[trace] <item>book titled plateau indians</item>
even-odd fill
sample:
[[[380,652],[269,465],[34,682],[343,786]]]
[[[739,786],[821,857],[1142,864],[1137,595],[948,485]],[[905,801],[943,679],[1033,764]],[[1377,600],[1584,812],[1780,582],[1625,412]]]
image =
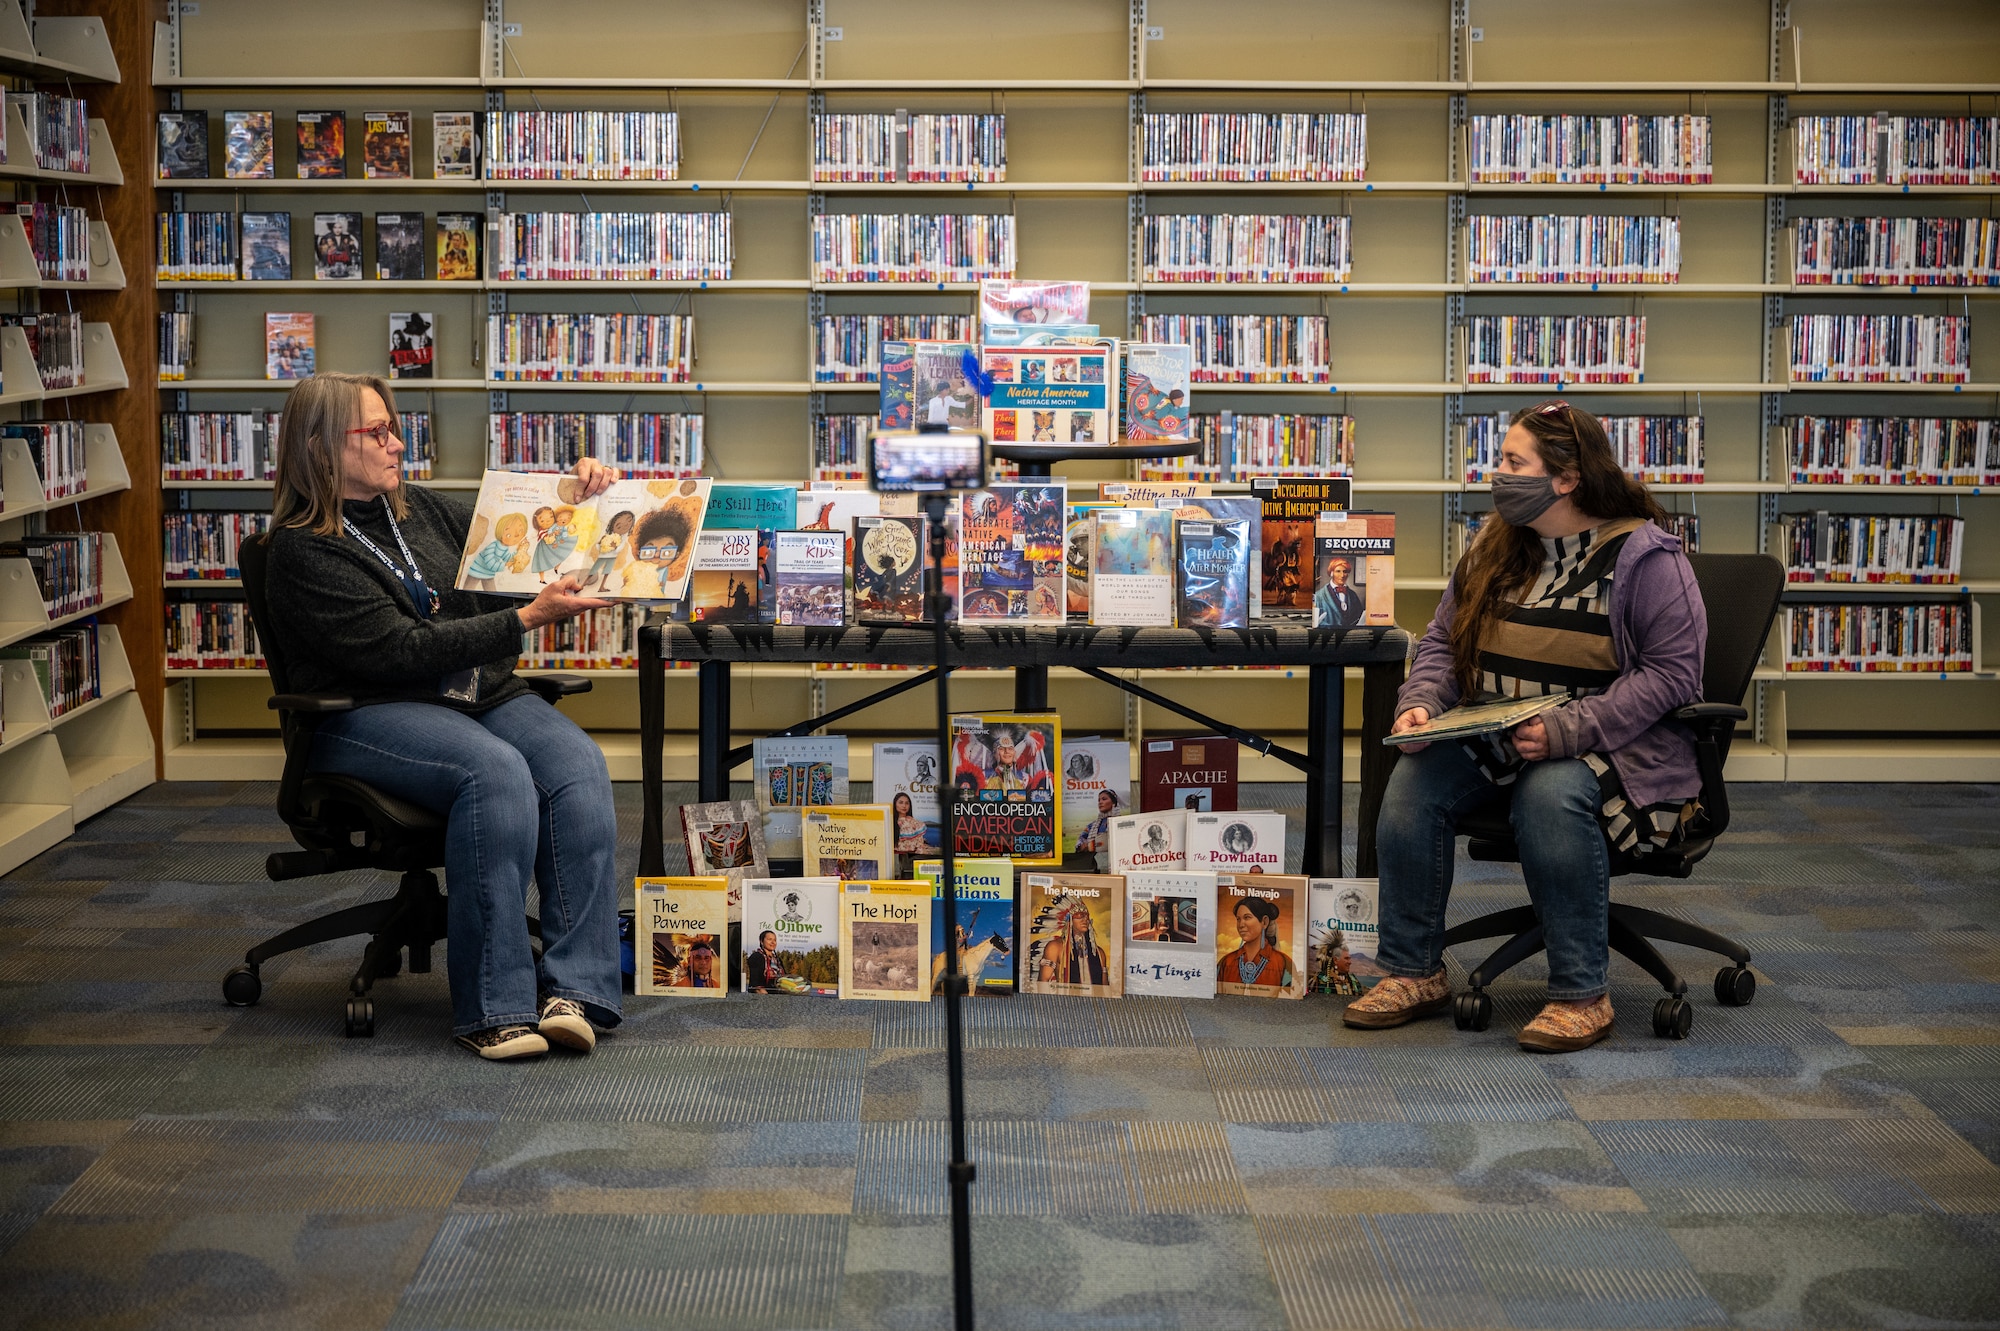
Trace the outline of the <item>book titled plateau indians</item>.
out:
[[[745,993],[838,997],[840,977],[839,880],[822,877],[776,879],[754,878],[744,883],[742,910],[742,988]]]
[[[1217,884],[1213,873],[1139,870],[1125,874],[1127,926],[1125,994],[1210,998],[1214,996],[1217,966],[1215,943]]]
[[[1065,852],[1090,859],[1098,873],[1110,871],[1109,825],[1112,819],[1131,811],[1131,780],[1129,747],[1125,739],[1071,739],[1064,743],[1062,778],[1062,821]]]
[[[434,377],[435,315],[427,312],[396,312],[389,315],[389,356],[390,378],[397,380],[430,379]]]
[[[589,596],[622,601],[672,601],[682,597],[710,483],[706,478],[617,481],[594,497],[584,498],[581,481],[569,474],[485,471],[455,585],[461,590],[531,598],[568,573],[579,575]]]
[[[1314,527],[1322,514],[1347,510],[1352,507],[1352,484],[1349,478],[1256,478],[1251,481],[1251,494],[1261,502],[1262,604],[1265,613],[1311,610],[1314,594]]]
[[[1308,986],[1310,992],[1337,995],[1353,995],[1364,992],[1387,973],[1378,960],[1379,936],[1378,891],[1377,879],[1310,879],[1308,940],[1310,951]]]
[[[1307,987],[1307,953],[1308,881],[1305,877],[1267,874],[1217,874],[1218,927],[1216,941],[1217,993],[1270,998],[1303,998]]]
[[[1192,812],[1233,811],[1237,806],[1238,743],[1233,739],[1210,735],[1144,741],[1141,746],[1141,787],[1138,806],[1142,810],[1177,808]]]
[[[766,736],[753,740],[752,768],[756,802],[764,822],[766,853],[774,861],[800,860],[803,855],[803,812],[810,808],[847,804],[849,797],[847,739],[843,736]]]
[[[960,857],[954,860],[959,963],[973,993],[1010,994],[1017,988],[1017,916],[1013,862],[1005,858]],[[934,989],[939,986],[947,964],[941,861],[917,861],[914,875],[935,885],[931,942],[931,976]]]
[[[364,111],[364,140],[363,144],[365,177],[372,180],[409,179],[412,175],[411,112],[407,111]]]
[[[1056,776],[1061,770],[1060,717],[1053,713],[1010,713],[957,714],[951,717],[950,782],[954,855],[1009,857],[1019,864],[1059,865],[1061,858],[1061,800]]]
[[[636,879],[635,930],[635,992],[644,995],[669,995],[689,997],[724,997],[727,989],[728,884],[720,877],[686,876]]]
[[[1124,994],[1124,881],[1119,875],[1047,874],[1030,873],[1022,877],[1024,927],[1021,984],[1023,992],[1082,997],[1113,998]]]
[[[255,111],[225,111],[224,116],[225,133],[224,144],[225,177],[235,179],[271,179],[275,177],[273,114],[270,110]]]
[[[316,111],[302,110],[296,113],[297,173],[298,179],[338,179],[346,176],[345,127],[345,111]]]
[[[473,179],[477,174],[476,111],[440,111],[433,113],[433,174],[436,179]]]
[[[803,857],[805,869],[812,875],[849,880],[869,880],[894,878],[896,871],[895,841],[890,809],[888,805],[836,805],[806,810],[803,815]]]
[[[933,885],[922,881],[880,880],[843,883],[840,899],[840,988],[842,997],[898,1001],[927,1001],[931,996],[929,950]]]
[[[1315,524],[1313,626],[1343,629],[1366,625],[1393,625],[1395,608],[1395,515],[1391,513],[1345,512],[1324,514]]]

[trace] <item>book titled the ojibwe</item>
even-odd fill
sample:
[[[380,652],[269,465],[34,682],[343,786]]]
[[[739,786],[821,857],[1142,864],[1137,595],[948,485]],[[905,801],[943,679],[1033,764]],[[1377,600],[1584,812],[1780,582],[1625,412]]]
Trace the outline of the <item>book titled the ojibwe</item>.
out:
[[[705,478],[618,481],[594,497],[584,498],[582,482],[573,475],[485,471],[455,586],[462,590],[532,598],[548,585],[573,572],[583,580],[581,595],[624,601],[678,600],[684,593],[711,483]]]
[[[1217,961],[1215,946],[1217,883],[1213,872],[1138,871],[1125,874],[1127,923],[1125,993],[1129,996],[1148,995],[1211,998],[1215,995]]]
[[[927,949],[931,932],[932,884],[924,881],[845,882],[840,897],[840,997],[901,1001],[927,1001],[932,994]]]
[[[1124,879],[1118,875],[1030,874],[1023,876],[1024,953],[1021,970],[1023,992],[1071,996],[1110,998],[1124,994]]]
[[[777,879],[753,878],[744,884],[742,941],[743,951],[742,987],[746,993],[825,997],[839,996],[839,911],[841,883],[828,877]]]
[[[1302,998],[1306,991],[1307,922],[1309,913],[1308,880],[1302,876],[1238,873],[1217,875],[1218,925],[1216,939],[1217,993],[1269,998]]]
[[[728,882],[722,877],[637,878],[635,909],[636,994],[723,998],[727,989]]]

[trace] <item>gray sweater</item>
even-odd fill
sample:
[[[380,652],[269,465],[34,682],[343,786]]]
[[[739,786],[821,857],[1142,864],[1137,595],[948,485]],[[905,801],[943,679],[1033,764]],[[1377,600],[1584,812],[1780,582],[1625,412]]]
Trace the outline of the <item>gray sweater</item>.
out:
[[[448,495],[412,485],[404,488],[410,515],[399,524],[425,581],[442,599],[440,611],[428,621],[419,615],[402,582],[366,547],[345,534],[326,538],[297,527],[276,530],[271,537],[267,584],[271,636],[288,669],[287,688],[298,692],[344,692],[361,704],[422,700],[477,713],[529,691],[514,674],[523,628],[513,600],[452,590],[472,515],[471,507]],[[403,561],[380,500],[345,502],[345,516],[400,565]],[[478,700],[469,704],[439,697],[441,677],[473,666],[480,669]]]

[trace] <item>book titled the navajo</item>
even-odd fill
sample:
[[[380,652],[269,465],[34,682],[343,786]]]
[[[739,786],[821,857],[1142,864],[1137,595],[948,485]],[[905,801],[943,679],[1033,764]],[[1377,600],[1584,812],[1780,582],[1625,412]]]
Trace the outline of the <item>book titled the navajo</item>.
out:
[[[1071,739],[1064,744],[1062,820],[1066,851],[1091,858],[1098,873],[1110,870],[1109,827],[1111,820],[1131,810],[1131,778],[1129,746],[1124,739]]]
[[[376,232],[376,277],[381,280],[411,281],[424,279],[424,221],[422,213],[378,213],[375,218]]]
[[[1111,870],[1115,875],[1151,871],[1186,871],[1186,811],[1175,808],[1114,817],[1108,825]]]
[[[1194,348],[1186,345],[1127,343],[1124,348],[1125,357],[1123,422],[1125,438],[1135,440],[1183,440],[1189,438],[1190,414],[1190,385],[1192,381]]]
[[[1061,802],[1056,780],[1061,767],[1060,718],[1054,713],[1008,713],[960,714],[951,718],[951,781],[954,855],[1009,856],[1018,864],[1059,864],[1061,859]]]
[[[338,179],[346,176],[345,129],[345,111],[302,111],[296,113],[297,173],[298,179]]]
[[[1315,591],[1313,599],[1314,627],[1348,628],[1363,625],[1392,625],[1395,621],[1395,514],[1352,511],[1325,515],[1315,525]]]
[[[1305,967],[1309,905],[1307,879],[1299,875],[1217,874],[1218,926],[1216,939],[1217,993],[1269,998],[1304,998],[1308,977]]]
[[[1117,508],[1096,510],[1093,517],[1090,623],[1097,625],[1126,626],[1171,626],[1174,621],[1174,584],[1173,515],[1170,510]]]
[[[1196,736],[1144,741],[1141,747],[1141,787],[1139,807],[1143,810],[1178,808],[1192,813],[1230,811],[1237,807],[1238,743],[1222,736]]]
[[[635,992],[642,995],[722,998],[727,994],[728,885],[723,877],[685,876],[636,879],[635,940]]]
[[[1060,483],[999,484],[962,494],[958,548],[959,620],[968,623],[1062,624],[1066,613],[1064,554],[1066,516],[1064,486]]]
[[[1023,992],[1083,997],[1114,998],[1124,993],[1124,881],[1119,875],[1047,874],[1030,873],[1022,877],[1024,926],[1021,983]]]
[[[364,166],[366,179],[409,179],[412,175],[411,117],[410,111],[364,111]]]
[[[1017,988],[1017,944],[1015,874],[1011,860],[1004,858],[959,857],[954,860],[960,968],[974,993],[1012,994]],[[941,986],[947,963],[941,861],[926,860],[915,863],[915,875],[936,886],[931,941],[931,977],[934,990]]]
[[[911,857],[936,854],[942,849],[938,750],[934,742],[901,743],[879,742],[874,745],[873,776],[875,796],[888,795],[899,855]]]
[[[1212,628],[1247,627],[1250,616],[1249,607],[1251,528],[1241,520],[1176,520],[1174,586],[1177,620],[1180,625]]]
[[[363,280],[362,233],[362,215],[357,212],[314,213],[314,278],[320,280]]]
[[[315,316],[312,312],[267,312],[265,316],[265,342],[266,378],[272,380],[291,380],[309,377],[315,372],[316,345]]]
[[[275,177],[273,114],[270,110],[255,111],[228,111],[224,113],[225,133],[224,154],[225,176],[234,179],[271,179]]]
[[[991,438],[997,443],[1111,444],[1115,405],[1109,380],[1116,363],[1115,353],[1106,346],[1067,345],[1050,347],[986,348],[983,368],[993,382],[987,415]]]
[[[754,994],[837,997],[839,992],[839,926],[840,882],[829,877],[782,878],[753,878],[744,883],[742,913],[742,991]]]
[[[1251,480],[1252,494],[1262,503],[1262,605],[1265,612],[1310,610],[1314,598],[1313,567],[1315,525],[1321,514],[1351,509],[1352,480],[1344,477],[1314,478],[1258,478]]]
[[[389,315],[389,358],[390,378],[397,380],[434,378],[435,316],[427,312],[396,312]]]
[[[481,277],[479,244],[483,219],[478,213],[439,213],[436,218],[436,245],[437,249],[436,278],[444,281],[477,280]]]
[[[854,518],[851,565],[855,612],[858,622],[904,623],[922,621],[928,535],[926,518],[876,515]]]
[[[291,279],[291,218],[289,212],[244,212],[241,216],[241,250],[242,278],[246,281],[286,281]]]
[[[687,599],[690,620],[741,623],[768,622],[775,609],[775,588],[764,579],[765,547],[773,541],[774,533],[749,529],[704,530],[696,541]]]
[[[763,816],[767,857],[773,860],[800,860],[803,854],[802,813],[807,808],[846,804],[849,797],[849,775],[846,736],[759,737],[754,740],[752,762],[757,806]]]
[[[1308,986],[1310,992],[1337,995],[1353,995],[1364,992],[1387,973],[1378,960],[1379,936],[1378,884],[1376,879],[1310,879],[1308,939],[1310,951]]]
[[[476,127],[477,111],[439,111],[433,113],[433,151],[434,177],[438,179],[471,179],[477,176]]]
[[[1214,873],[1139,870],[1125,874],[1127,927],[1125,994],[1214,998],[1217,963],[1215,945],[1217,885]]]
[[[893,877],[896,870],[895,838],[890,808],[886,805],[837,805],[806,810],[803,815],[803,857],[805,870],[814,875],[849,880],[869,880]]]
[[[880,880],[845,882],[840,897],[840,989],[842,998],[927,1002],[932,993],[928,961],[933,885],[926,881]]]
[[[1188,869],[1194,871],[1278,874],[1284,872],[1285,843],[1285,816],[1281,811],[1189,813],[1187,832]]]

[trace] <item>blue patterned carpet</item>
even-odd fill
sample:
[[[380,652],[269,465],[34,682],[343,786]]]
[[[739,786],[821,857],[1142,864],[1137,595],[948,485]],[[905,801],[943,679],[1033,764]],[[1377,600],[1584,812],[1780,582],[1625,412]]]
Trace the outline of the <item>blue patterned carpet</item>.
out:
[[[978,1301],[983,1328],[1896,1327],[2000,1326],[2000,787],[1743,787],[1732,792],[1738,825],[1693,884],[1621,883],[1618,896],[1718,926],[1752,948],[1762,985],[1751,1008],[1719,1009],[1707,989],[1715,962],[1683,952],[1698,1005],[1692,1039],[1670,1044],[1650,1035],[1651,981],[1614,960],[1618,1033],[1590,1052],[1547,1059],[1518,1053],[1513,1034],[1540,1003],[1533,965],[1501,983],[1492,1030],[1459,1034],[1446,1018],[1369,1036],[1337,1026],[1333,1002],[974,1000],[968,1037]],[[248,946],[296,921],[389,891],[374,874],[271,885],[260,866],[283,841],[267,785],[156,786],[87,826],[0,884],[0,1327],[933,1328],[948,1325],[942,1005],[639,1001],[594,1057],[496,1067],[449,1045],[443,970],[378,986],[376,1039],[343,1040],[337,1018],[358,945],[334,944],[267,964],[260,1007],[224,1007],[218,979]],[[1454,916],[1523,901],[1509,870],[1465,865]],[[624,862],[636,861],[637,789],[619,787]],[[1299,787],[1249,787],[1245,801],[1297,808]]]

